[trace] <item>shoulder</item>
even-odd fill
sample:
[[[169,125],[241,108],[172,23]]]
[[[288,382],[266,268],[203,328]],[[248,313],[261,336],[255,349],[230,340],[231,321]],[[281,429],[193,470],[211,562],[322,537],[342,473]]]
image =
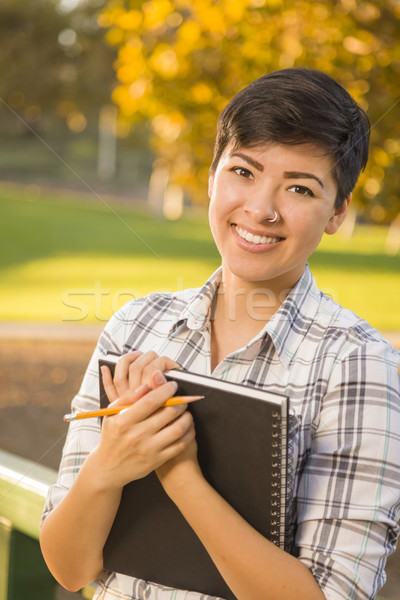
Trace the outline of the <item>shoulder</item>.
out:
[[[291,350],[299,350],[313,361],[315,357],[321,359],[328,354],[337,357],[344,357],[360,347],[390,349],[391,345],[381,334],[377,329],[370,325],[367,321],[351,310],[345,308],[318,288],[310,270],[307,267],[302,277],[293,289],[279,311],[279,321],[276,322],[279,335],[285,345],[289,344]],[[394,353],[399,352],[393,349]]]
[[[400,352],[375,328],[354,312],[342,306],[314,287],[312,302],[304,302],[303,306],[307,308],[311,306],[312,310],[303,312],[296,321],[297,325],[297,333],[300,339],[293,361],[296,366],[304,371],[305,366],[310,367],[313,377],[317,376],[329,385],[351,379],[359,381],[379,381],[383,383],[389,380],[393,386],[398,388],[400,379],[398,371],[400,363]]]
[[[172,319],[180,315],[186,308],[190,302],[200,291],[196,288],[192,288],[170,293],[171,292],[154,292],[134,300],[128,302],[117,312],[113,316],[111,320],[127,321],[128,322],[136,319],[150,312],[151,312],[156,319],[158,315],[168,313]]]
[[[320,299],[319,308],[315,316],[313,325],[315,330],[320,332],[320,337],[329,338],[333,344],[342,348],[343,352],[350,353],[359,348],[363,347],[367,350],[389,351],[400,356],[400,352],[393,347],[392,345],[378,330],[357,314],[349,309],[345,308],[320,291]]]
[[[365,394],[376,397],[380,396],[384,397],[391,396],[398,405],[400,397],[400,351],[384,338],[379,331],[351,310],[344,308],[322,293],[318,322],[324,324],[321,328],[321,343],[320,347],[324,347],[324,356],[329,357],[326,375],[330,386],[338,386],[349,390],[352,386],[354,394],[359,397]]]
[[[161,335],[166,334],[180,317],[190,302],[198,293],[199,289],[193,288],[170,293],[166,292],[155,292],[128,302],[115,313],[108,322],[100,339],[100,346],[105,354],[109,351],[122,352],[134,330],[138,329],[156,332]]]

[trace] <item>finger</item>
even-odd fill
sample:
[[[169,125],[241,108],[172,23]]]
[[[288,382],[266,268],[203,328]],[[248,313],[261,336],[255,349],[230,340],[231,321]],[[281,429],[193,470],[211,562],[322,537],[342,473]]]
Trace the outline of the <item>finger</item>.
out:
[[[104,418],[102,430],[102,437],[106,434],[110,427],[113,428],[113,423],[112,421],[116,416],[124,418],[123,415],[132,410],[132,406],[145,395],[149,392],[149,387],[145,384],[134,390],[128,390],[112,403],[111,402],[110,407],[127,406],[130,407],[123,410],[115,415],[105,416]]]
[[[150,382],[144,378],[143,374],[145,369],[151,364],[159,359],[159,357],[156,352],[152,351],[148,351],[150,352],[143,353],[134,364],[132,362],[129,366],[129,386],[133,389],[144,383],[150,384]]]
[[[167,407],[162,407],[151,415],[147,419],[149,430],[153,435],[160,431],[167,427],[176,420],[180,418],[181,415],[187,411],[187,404],[180,404],[176,405]]]
[[[179,367],[179,365],[168,357],[164,356],[159,357],[155,352],[149,352],[143,355],[135,363],[130,365],[129,380],[129,384],[134,390],[140,383],[147,383],[150,387],[154,388],[166,382],[166,379],[162,376],[162,372],[171,369]],[[154,377],[157,371],[156,380]]]
[[[159,432],[155,438],[161,449],[160,452],[164,460],[165,461],[177,455],[184,450],[187,446],[195,437],[195,429],[192,414],[186,411],[181,417]]]
[[[177,384],[175,381],[171,381],[145,394],[140,400],[135,402],[131,410],[127,412],[124,411],[123,415],[117,415],[124,418],[127,423],[138,423],[146,420],[160,409],[165,401],[170,398],[173,397],[177,389]],[[124,397],[128,396],[128,392],[125,392]],[[152,427],[154,432],[157,428]],[[176,407],[167,407],[171,409]]]
[[[166,427],[155,433],[151,433],[151,431],[147,430],[147,438],[148,442],[147,449],[147,455],[155,457],[155,461],[153,461],[152,470],[156,468],[174,456],[183,451],[188,444],[194,439],[195,435],[194,425],[192,417],[190,413],[186,412],[179,417],[175,419]]]
[[[143,352],[136,350],[122,356],[118,361],[116,365],[114,376],[114,384],[118,397],[127,390],[129,389],[129,371],[130,365],[140,358]],[[140,382],[135,386],[132,390],[140,386]]]
[[[140,386],[135,390],[128,390],[108,405],[110,407],[126,406],[134,404],[138,400],[147,394],[151,390],[147,384],[142,384],[144,385]]]
[[[163,373],[160,369],[156,369],[150,376],[150,385],[152,389],[164,384],[168,381],[167,380]]]
[[[110,369],[105,365],[101,367],[101,372],[104,389],[109,400],[111,402],[115,401],[118,397],[117,391],[114,385],[113,378]]]

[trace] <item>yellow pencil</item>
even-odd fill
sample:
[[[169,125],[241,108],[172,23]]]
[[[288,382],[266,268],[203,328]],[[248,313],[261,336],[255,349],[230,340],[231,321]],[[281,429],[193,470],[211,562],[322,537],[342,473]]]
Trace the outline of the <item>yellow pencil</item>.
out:
[[[117,414],[123,410],[132,406],[133,405],[119,405],[121,406],[105,408],[91,411],[86,411],[68,414],[64,415],[63,420],[69,422],[74,420],[98,417],[108,416]],[[183,404],[193,402],[204,398],[204,396],[176,396],[171,398],[164,402],[161,406],[164,407]]]

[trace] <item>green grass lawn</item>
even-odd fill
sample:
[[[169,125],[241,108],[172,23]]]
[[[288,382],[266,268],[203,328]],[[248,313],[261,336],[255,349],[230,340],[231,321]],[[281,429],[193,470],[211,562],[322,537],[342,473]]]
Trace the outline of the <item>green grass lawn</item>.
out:
[[[0,186],[1,221],[0,226],[0,321],[103,322],[127,300],[154,291],[171,291],[200,285],[219,264],[219,257],[209,232],[206,216],[189,216],[179,221],[169,222],[153,219],[143,211],[115,205],[64,194],[34,194],[21,188]],[[400,330],[400,256],[390,257],[384,254],[385,228],[359,226],[351,240],[345,240],[338,235],[325,238],[310,263],[319,286],[341,304],[350,308],[382,330]]]

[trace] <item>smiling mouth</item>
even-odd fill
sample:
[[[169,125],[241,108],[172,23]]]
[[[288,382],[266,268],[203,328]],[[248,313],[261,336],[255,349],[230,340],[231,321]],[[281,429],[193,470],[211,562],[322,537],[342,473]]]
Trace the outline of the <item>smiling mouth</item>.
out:
[[[278,237],[271,237],[256,235],[254,235],[246,230],[236,225],[235,224],[235,229],[240,237],[245,240],[256,245],[261,244],[273,244],[279,242],[284,238]]]

